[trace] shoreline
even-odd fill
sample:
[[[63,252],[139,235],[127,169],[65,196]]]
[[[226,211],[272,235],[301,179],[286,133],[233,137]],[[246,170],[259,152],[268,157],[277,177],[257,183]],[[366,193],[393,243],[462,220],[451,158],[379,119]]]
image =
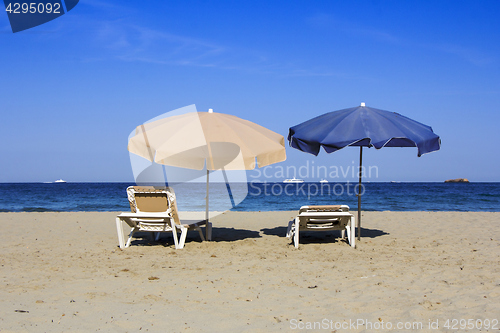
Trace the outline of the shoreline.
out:
[[[0,327],[4,332],[37,331],[135,331],[139,330],[180,332],[243,331],[267,332],[280,330],[289,331],[296,325],[328,320],[341,323],[363,319],[373,323],[420,322],[425,325],[438,319],[441,331],[446,319],[498,320],[500,289],[500,212],[363,212],[361,240],[354,250],[333,232],[302,233],[298,251],[285,236],[288,221],[296,215],[296,211],[269,212],[228,212],[212,218],[214,242],[201,242],[196,232],[189,232],[184,249],[175,250],[171,236],[163,236],[158,243],[137,238],[128,249],[119,250],[114,218],[119,212],[39,212],[0,213],[0,222],[4,227],[0,273],[1,280]],[[360,332],[367,329],[366,325],[338,331]]]
[[[478,210],[416,210],[366,210],[364,209],[360,211],[363,213],[383,213],[387,212],[392,213],[500,213],[500,211]],[[0,209],[0,214],[19,213],[19,214],[24,213],[41,213],[39,214],[48,213],[112,213],[117,215],[122,212],[129,212],[129,210],[117,211],[112,210],[108,211],[91,210],[79,211],[63,211],[51,210],[29,211],[1,211]],[[253,210],[249,211],[237,210],[231,210],[223,212],[221,211],[210,211],[211,215],[215,214],[216,215],[232,213],[259,213],[282,212],[296,212],[293,210],[288,209],[280,210],[275,210]],[[180,213],[195,214],[205,214],[205,210],[194,211],[192,210],[190,211],[180,211]],[[357,215],[357,209],[351,209],[350,212],[356,212]],[[297,211],[301,207],[297,206]]]

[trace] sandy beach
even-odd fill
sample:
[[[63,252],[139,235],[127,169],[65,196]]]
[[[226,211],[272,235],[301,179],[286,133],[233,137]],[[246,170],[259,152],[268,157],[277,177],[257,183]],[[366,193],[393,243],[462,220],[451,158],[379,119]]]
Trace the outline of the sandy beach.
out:
[[[158,243],[139,238],[128,249],[119,249],[115,223],[116,213],[1,213],[2,237],[0,263],[0,331],[5,332],[138,332],[229,332],[320,331],[333,332],[413,331],[424,332],[449,331],[499,331],[500,325],[500,213],[465,212],[363,212],[362,238],[355,249],[338,238],[338,233],[301,233],[301,246],[296,250],[285,236],[287,223],[297,212],[230,212],[213,218],[213,242],[201,242],[196,232],[189,233],[185,249],[175,250],[172,237],[165,234]],[[465,322],[472,327],[462,329]]]

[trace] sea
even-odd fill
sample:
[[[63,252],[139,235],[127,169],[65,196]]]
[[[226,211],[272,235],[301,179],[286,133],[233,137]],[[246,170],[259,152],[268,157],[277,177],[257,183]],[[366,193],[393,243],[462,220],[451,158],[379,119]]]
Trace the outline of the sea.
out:
[[[361,209],[367,211],[477,211],[500,212],[500,183],[427,183],[423,182],[405,183],[396,183],[370,182],[359,187],[362,199]],[[296,184],[251,182],[226,184],[222,183],[210,184],[209,193],[209,206],[211,211],[274,211],[297,210],[303,205],[348,204],[353,211],[358,208],[358,199],[356,195],[358,187],[355,183],[300,183]],[[69,183],[0,183],[0,212],[27,212],[126,211],[130,210],[126,192],[127,187],[136,184],[126,183]],[[206,183],[188,183],[181,186],[170,185],[175,188],[179,210],[184,211],[205,211]]]

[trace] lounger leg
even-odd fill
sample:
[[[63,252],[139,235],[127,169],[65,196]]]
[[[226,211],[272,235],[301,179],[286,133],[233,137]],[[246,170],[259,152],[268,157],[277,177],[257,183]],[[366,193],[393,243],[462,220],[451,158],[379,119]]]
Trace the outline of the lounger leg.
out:
[[[119,246],[121,249],[125,248],[124,234],[123,230],[122,221],[118,216],[116,219],[116,225],[118,237],[119,242]]]
[[[131,243],[131,241],[133,237],[133,236],[138,229],[139,228],[136,227],[132,228],[130,233],[129,236],[129,237],[125,246],[125,248],[129,247]]]
[[[295,248],[298,248],[299,246],[299,219],[297,216],[295,219],[294,236],[294,242]]]
[[[294,220],[290,221],[289,221],[287,230],[286,235],[287,238],[290,238],[291,237],[294,221]]]
[[[175,223],[172,218],[171,221],[171,226],[174,242],[175,248],[178,249],[179,247],[177,233],[177,228]]]
[[[350,237],[349,242],[352,247],[355,247],[355,225],[356,227],[355,217],[353,216],[351,217],[350,226]]]
[[[205,241],[205,237],[204,236],[201,228],[197,226],[196,228],[199,233],[200,237],[202,241]]]
[[[181,232],[180,241],[178,247],[175,248],[177,249],[182,249],[184,246],[187,234],[188,228],[181,226]]]

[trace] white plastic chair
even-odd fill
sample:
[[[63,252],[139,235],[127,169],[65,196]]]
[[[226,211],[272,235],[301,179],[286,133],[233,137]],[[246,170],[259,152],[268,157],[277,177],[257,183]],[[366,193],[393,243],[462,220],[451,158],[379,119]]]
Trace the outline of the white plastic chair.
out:
[[[150,186],[131,186],[127,188],[127,194],[131,209],[131,213],[122,213],[116,217],[116,223],[120,248],[126,248],[130,246],[134,234],[141,231],[154,233],[156,241],[158,240],[161,232],[171,232],[173,236],[175,248],[181,250],[184,246],[188,230],[195,229],[198,231],[202,241],[206,240],[200,227],[204,225],[207,229],[208,240],[211,240],[211,234],[212,224],[208,223],[204,220],[180,220],[178,214],[176,200],[173,189],[168,187],[157,188]],[[124,224],[128,225],[131,229],[126,242],[125,241]],[[181,233],[179,240],[177,236],[177,232]]]
[[[299,245],[299,231],[320,231],[341,230],[341,238],[345,238],[345,231],[347,231],[348,242],[353,247],[355,247],[355,216],[349,213],[349,206],[345,205],[328,205],[324,206],[302,206],[300,209],[298,214],[295,219],[289,222],[286,236],[289,238],[293,238],[294,245],[297,249]]]

